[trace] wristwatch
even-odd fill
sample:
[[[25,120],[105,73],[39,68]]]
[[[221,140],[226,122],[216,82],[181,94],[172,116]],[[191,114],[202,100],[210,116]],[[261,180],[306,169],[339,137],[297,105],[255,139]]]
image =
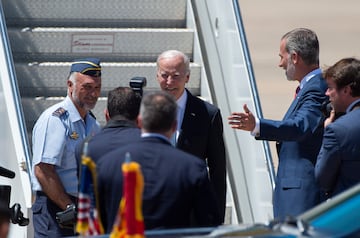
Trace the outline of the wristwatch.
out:
[[[71,204],[69,204],[67,205],[65,210],[75,210],[76,208],[75,204],[73,203]]]

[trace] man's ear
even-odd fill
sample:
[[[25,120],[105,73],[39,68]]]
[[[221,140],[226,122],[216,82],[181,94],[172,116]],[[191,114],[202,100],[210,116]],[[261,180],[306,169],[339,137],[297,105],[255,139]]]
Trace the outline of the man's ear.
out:
[[[105,118],[107,122],[111,119],[110,118],[109,112],[107,108],[105,108],[104,111]]]
[[[187,84],[190,78],[190,73],[189,71],[186,75],[186,82]]]
[[[137,123],[138,128],[142,128],[142,117],[141,119],[140,115],[138,115],[136,121],[136,125]]]
[[[73,91],[73,82],[71,80],[67,80],[67,85],[68,89],[67,92],[68,90],[68,95],[72,95]]]
[[[299,57],[300,57],[294,50],[291,54],[291,59],[294,65],[295,64],[299,62]]]
[[[172,128],[172,133],[174,133],[177,129],[177,124],[178,124],[177,120],[175,120],[172,125],[171,130]]]
[[[351,95],[352,91],[351,87],[349,86],[351,85],[347,85],[343,87],[343,90],[344,94]]]

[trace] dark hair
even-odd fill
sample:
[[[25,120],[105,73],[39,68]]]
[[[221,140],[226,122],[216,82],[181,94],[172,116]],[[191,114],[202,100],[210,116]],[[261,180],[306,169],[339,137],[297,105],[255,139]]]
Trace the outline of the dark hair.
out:
[[[151,93],[144,96],[141,104],[140,111],[140,115],[142,119],[142,127],[149,132],[160,133],[166,132],[166,131],[170,130],[177,116],[177,104],[173,96],[165,92],[154,92],[156,93]]]
[[[305,64],[310,65],[319,65],[319,42],[316,34],[312,30],[304,28],[297,28],[285,34],[281,39],[286,39],[286,51],[289,53],[295,52],[301,57]]]
[[[109,90],[108,97],[107,107],[109,114],[110,118],[114,119],[116,117],[123,117],[126,119],[130,120],[134,120],[136,119],[139,112],[140,105],[141,101],[141,96],[137,93],[133,91],[130,87],[118,87],[114,89],[110,91]]]
[[[328,80],[332,80],[336,85],[337,89],[341,89],[346,86],[349,85],[351,89],[351,96],[355,97],[360,96],[360,61],[355,58],[343,58],[337,62],[332,66],[326,69],[323,73],[323,77]]]

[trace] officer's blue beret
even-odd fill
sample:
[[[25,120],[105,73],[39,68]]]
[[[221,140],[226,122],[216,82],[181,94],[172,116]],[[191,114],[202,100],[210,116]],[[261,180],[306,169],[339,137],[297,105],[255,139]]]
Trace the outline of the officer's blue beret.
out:
[[[73,72],[78,72],[86,75],[98,77],[101,76],[101,71],[100,60],[96,58],[86,58],[82,59],[78,59],[72,62],[70,73]]]

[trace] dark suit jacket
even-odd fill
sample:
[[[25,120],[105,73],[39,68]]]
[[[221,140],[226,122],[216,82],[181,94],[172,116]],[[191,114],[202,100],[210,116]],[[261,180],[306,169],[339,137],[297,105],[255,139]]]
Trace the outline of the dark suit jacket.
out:
[[[315,180],[314,171],[314,167],[319,150],[322,142],[324,117],[321,111],[321,105],[326,98],[325,93],[327,86],[325,80],[318,74],[308,81],[300,91],[296,98],[295,98],[282,121],[277,121],[260,119],[260,136],[256,139],[273,140],[277,141],[277,149],[279,162],[277,172],[273,202],[274,214],[275,218],[283,219],[287,216],[295,216],[305,211],[319,203],[319,190]]]
[[[131,160],[139,163],[144,177],[143,206],[143,214],[146,229],[188,227],[190,224],[190,214],[195,214],[195,218],[198,224],[202,226],[211,226],[220,224],[220,220],[213,191],[209,181],[206,165],[203,161],[189,154],[175,148],[165,139],[157,137],[145,137],[140,141],[111,152],[107,154],[99,160],[98,171],[98,186],[101,217],[107,232],[110,232],[117,213],[123,190],[123,177],[121,168],[126,152],[130,152]]]
[[[210,181],[214,188],[218,202],[219,210],[223,220],[224,219],[226,202],[226,159],[224,142],[223,137],[223,124],[221,114],[219,109],[213,105],[202,100],[194,96],[187,90],[187,101],[181,128],[176,147],[207,161],[207,163],[209,170]]]
[[[360,112],[359,108],[357,108],[342,116],[325,128],[323,142],[317,161],[315,169],[315,175],[322,191],[328,194],[328,197],[333,196],[347,189],[360,182],[360,125],[359,121],[360,117]]]
[[[92,137],[84,139],[88,142],[88,156],[96,163],[100,157],[109,152],[120,147],[139,140],[140,139],[141,131],[133,122],[125,120],[109,120],[103,129],[97,134]],[[84,142],[78,144],[75,151],[75,155],[79,165],[81,162],[81,157],[83,152],[83,148]]]

